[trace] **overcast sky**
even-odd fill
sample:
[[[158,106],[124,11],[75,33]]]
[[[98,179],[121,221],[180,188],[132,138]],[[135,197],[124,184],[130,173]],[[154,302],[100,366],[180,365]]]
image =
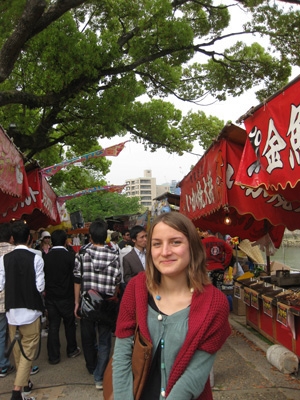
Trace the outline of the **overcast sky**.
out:
[[[154,153],[149,151],[145,151],[143,145],[132,142],[127,142],[125,147],[117,157],[108,157],[112,161],[111,172],[105,177],[109,183],[117,185],[125,183],[126,179],[131,178],[138,178],[144,176],[144,170],[152,169],[152,177],[156,177],[156,184],[162,184],[173,180],[180,181],[200,159],[200,156],[186,153],[182,156],[167,153],[165,150],[159,150]],[[207,114],[213,115],[224,121],[224,125],[229,120],[234,123],[238,118],[249,110],[252,106],[256,106],[258,102],[253,94],[248,94],[237,99],[232,99],[225,102],[212,105],[204,108],[193,106],[195,112],[199,110],[203,111]],[[115,137],[111,139],[105,139],[100,141],[100,145],[104,148],[123,142],[131,138],[129,135],[125,137]],[[200,146],[194,145],[193,153],[202,155],[203,151]],[[176,106],[184,111],[192,108],[190,104],[183,104],[181,108],[177,103]],[[217,137],[219,132],[215,132]],[[245,126],[241,125],[242,129]]]

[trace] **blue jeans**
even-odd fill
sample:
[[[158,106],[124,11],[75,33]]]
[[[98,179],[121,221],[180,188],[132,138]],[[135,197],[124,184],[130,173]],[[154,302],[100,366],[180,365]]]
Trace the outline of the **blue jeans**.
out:
[[[10,365],[9,359],[5,357],[6,339],[7,325],[7,321],[6,314],[4,313],[0,313],[0,368],[3,368],[11,366]]]
[[[111,327],[104,326],[84,318],[81,321],[81,336],[83,351],[86,363],[86,367],[90,373],[93,373],[95,382],[103,382],[103,375],[109,359],[111,349],[111,345],[112,335]]]

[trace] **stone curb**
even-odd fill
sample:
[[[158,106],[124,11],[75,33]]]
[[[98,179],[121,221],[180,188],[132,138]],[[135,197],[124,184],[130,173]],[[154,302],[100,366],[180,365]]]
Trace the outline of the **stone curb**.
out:
[[[232,312],[229,317],[229,321],[231,325],[234,329],[238,331],[242,334],[249,340],[252,342],[259,348],[266,353],[271,344],[266,343],[263,339],[259,337],[260,335],[258,332],[256,333],[253,332],[254,330],[246,325],[246,319],[245,317],[235,316]]]

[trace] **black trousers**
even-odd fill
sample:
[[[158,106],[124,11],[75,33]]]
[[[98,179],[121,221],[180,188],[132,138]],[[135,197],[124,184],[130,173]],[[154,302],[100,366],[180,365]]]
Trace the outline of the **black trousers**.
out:
[[[61,320],[62,319],[64,324],[66,341],[67,341],[67,346],[66,351],[68,356],[77,349],[76,328],[74,312],[74,298],[55,300],[46,298],[45,305],[48,313],[49,327],[48,332],[47,345],[48,355],[49,361],[55,361],[60,359],[60,345],[59,332]]]

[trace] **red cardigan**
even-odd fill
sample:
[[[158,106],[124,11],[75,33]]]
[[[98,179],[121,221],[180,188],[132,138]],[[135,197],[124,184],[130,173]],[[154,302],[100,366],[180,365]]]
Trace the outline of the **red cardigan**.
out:
[[[186,369],[196,350],[202,350],[212,354],[217,352],[222,346],[231,332],[231,329],[228,321],[229,305],[227,298],[220,290],[211,285],[207,285],[203,293],[194,292],[190,308],[188,327],[188,331],[184,342],[176,358],[170,374],[166,390],[167,397],[176,382]],[[118,338],[125,338],[134,335],[135,326],[137,317],[141,333],[151,342],[151,338],[147,324],[148,294],[145,282],[146,278],[145,273],[141,272],[129,281],[122,299],[115,333]],[[208,379],[203,391],[197,400],[213,400],[209,379]]]

